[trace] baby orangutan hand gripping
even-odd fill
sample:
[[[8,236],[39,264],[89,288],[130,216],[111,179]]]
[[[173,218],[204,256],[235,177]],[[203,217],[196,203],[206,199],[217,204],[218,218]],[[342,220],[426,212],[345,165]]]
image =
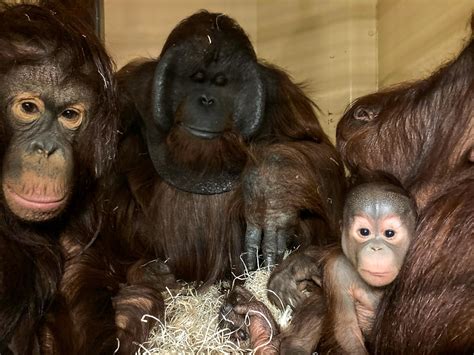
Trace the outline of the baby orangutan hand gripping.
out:
[[[280,353],[310,353],[315,350],[330,351],[340,353],[367,354],[364,338],[368,336],[371,330],[375,312],[384,290],[397,276],[402,264],[415,228],[416,220],[416,212],[414,204],[406,192],[399,187],[386,183],[365,183],[353,188],[349,193],[344,207],[342,226],[342,251],[340,247],[317,251],[322,260],[313,261],[306,259],[310,263],[315,262],[315,265],[322,265],[322,291],[314,292],[297,308],[290,326],[271,342],[273,346],[280,349]],[[263,333],[261,329],[253,335],[251,323],[247,328],[252,344],[261,344],[279,332],[271,329]],[[246,308],[241,304],[235,304],[236,299],[246,300],[250,297],[236,297],[234,293],[242,294],[242,290],[236,288],[231,294],[228,301],[233,307],[232,318],[242,314],[241,310]],[[258,314],[262,313],[262,304],[258,304],[259,312],[256,317],[250,317],[250,323],[257,322]],[[313,275],[313,280],[319,280],[321,275],[318,271],[318,275]],[[289,258],[298,258],[297,252]],[[225,313],[229,316],[228,308]],[[269,324],[260,322],[260,325]]]

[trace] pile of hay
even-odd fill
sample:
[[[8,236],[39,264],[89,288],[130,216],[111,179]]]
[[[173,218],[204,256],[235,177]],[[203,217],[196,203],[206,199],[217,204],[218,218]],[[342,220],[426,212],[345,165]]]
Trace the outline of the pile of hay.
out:
[[[231,285],[221,283],[210,287],[204,292],[199,292],[191,285],[184,286],[178,293],[170,291],[165,296],[166,307],[164,321],[158,321],[158,325],[154,328],[148,341],[140,345],[137,354],[142,355],[172,353],[203,353],[210,354],[233,353],[248,353],[253,351],[245,344],[237,344],[230,339],[231,331],[227,329],[220,329],[218,322],[218,316],[219,310],[225,297],[225,293]],[[291,310],[289,306],[285,311],[281,311],[270,303],[266,295],[267,291],[266,286],[270,274],[270,270],[263,268],[253,272],[248,272],[235,278],[245,281],[244,286],[252,292],[258,300],[267,305],[282,329],[286,327],[291,318]],[[146,321],[149,316],[145,315],[142,321]]]

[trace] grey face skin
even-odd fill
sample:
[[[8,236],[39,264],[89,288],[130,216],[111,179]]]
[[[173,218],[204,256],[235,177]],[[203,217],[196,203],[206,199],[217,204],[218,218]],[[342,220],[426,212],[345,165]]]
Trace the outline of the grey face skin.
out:
[[[342,244],[343,253],[339,252],[328,260],[324,268],[323,286],[328,297],[328,307],[333,323],[334,336],[341,349],[352,354],[367,354],[363,338],[371,332],[375,312],[384,290],[383,287],[391,283],[398,274],[415,229],[416,215],[414,203],[402,190],[390,184],[370,183],[361,185],[351,190],[347,197],[343,213]]]
[[[84,84],[66,79],[57,65],[52,63],[30,66],[24,65],[12,70],[2,78],[4,80],[0,94],[0,102],[4,103],[0,117],[8,125],[10,141],[3,158],[2,178],[2,190],[5,201],[12,212],[20,218],[27,221],[36,222],[47,220],[57,216],[66,206],[70,196],[73,184],[73,155],[72,144],[75,136],[86,123],[93,99],[91,90]]]
[[[401,266],[415,228],[416,219],[415,214],[415,207],[412,201],[397,187],[386,184],[378,184],[372,183],[358,186],[349,193],[344,209],[343,217],[342,246],[344,253],[365,282],[372,286],[377,287],[388,285],[395,279]]]

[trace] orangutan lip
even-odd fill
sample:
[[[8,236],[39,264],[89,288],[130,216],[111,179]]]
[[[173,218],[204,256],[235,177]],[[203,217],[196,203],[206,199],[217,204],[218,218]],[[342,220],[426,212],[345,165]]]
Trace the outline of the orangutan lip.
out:
[[[27,197],[20,195],[16,192],[9,186],[7,186],[7,191],[11,194],[12,198],[25,207],[31,209],[50,210],[55,209],[60,206],[61,206],[66,197],[65,196],[58,198],[47,196],[42,196],[34,199],[30,197]]]
[[[386,276],[391,273],[389,272],[372,272],[368,270],[364,269],[360,270],[362,271],[376,277],[382,277]]]
[[[200,129],[186,125],[181,123],[181,126],[189,132],[194,135],[201,138],[210,139],[217,137],[223,133],[223,131],[211,131]]]

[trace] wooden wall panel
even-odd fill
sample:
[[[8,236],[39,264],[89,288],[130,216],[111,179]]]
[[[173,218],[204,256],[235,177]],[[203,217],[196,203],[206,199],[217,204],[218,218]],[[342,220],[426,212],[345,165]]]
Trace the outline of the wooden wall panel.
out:
[[[320,121],[330,138],[334,141],[336,124],[349,103],[358,96],[375,91],[377,87],[376,8],[376,0],[267,0],[258,2],[257,14],[258,24],[257,28],[258,50],[260,56],[287,69],[297,81],[306,83],[308,91],[321,110]]]
[[[474,0],[379,0],[377,4],[379,85],[385,87],[407,80],[417,79],[427,76],[437,67],[454,57],[460,50],[470,35],[469,20],[474,10]]]
[[[321,109],[320,120],[326,132],[334,141],[336,124],[348,104],[359,96],[393,84],[426,76],[441,64],[452,58],[460,50],[469,34],[468,21],[474,9],[474,0],[199,0],[105,0],[105,32],[106,46],[119,68],[132,59],[139,57],[156,57],[169,33],[179,21],[202,8],[217,12],[224,12],[235,18],[248,33],[260,57],[280,66],[290,72],[296,81],[305,83],[309,94]]]
[[[182,19],[201,9],[206,9],[210,11],[227,13],[234,17],[247,32],[253,40],[255,40],[257,24],[256,4],[254,0],[241,0],[237,1],[227,0],[202,0],[198,1],[190,0],[105,0],[105,21],[106,43],[107,48],[114,58],[118,68],[138,57],[157,57],[169,33]]]
[[[376,0],[216,0],[193,1],[189,0],[136,0],[132,2],[125,0],[105,0],[105,14],[106,44],[119,67],[138,56],[157,56],[167,35],[180,20],[201,8],[227,13],[236,19],[249,35],[257,51],[259,56],[288,70],[298,82],[307,82],[308,92],[321,109],[320,120],[324,128],[333,140],[338,119],[351,100],[360,95],[377,89],[377,59],[375,30],[376,20],[375,14]]]

